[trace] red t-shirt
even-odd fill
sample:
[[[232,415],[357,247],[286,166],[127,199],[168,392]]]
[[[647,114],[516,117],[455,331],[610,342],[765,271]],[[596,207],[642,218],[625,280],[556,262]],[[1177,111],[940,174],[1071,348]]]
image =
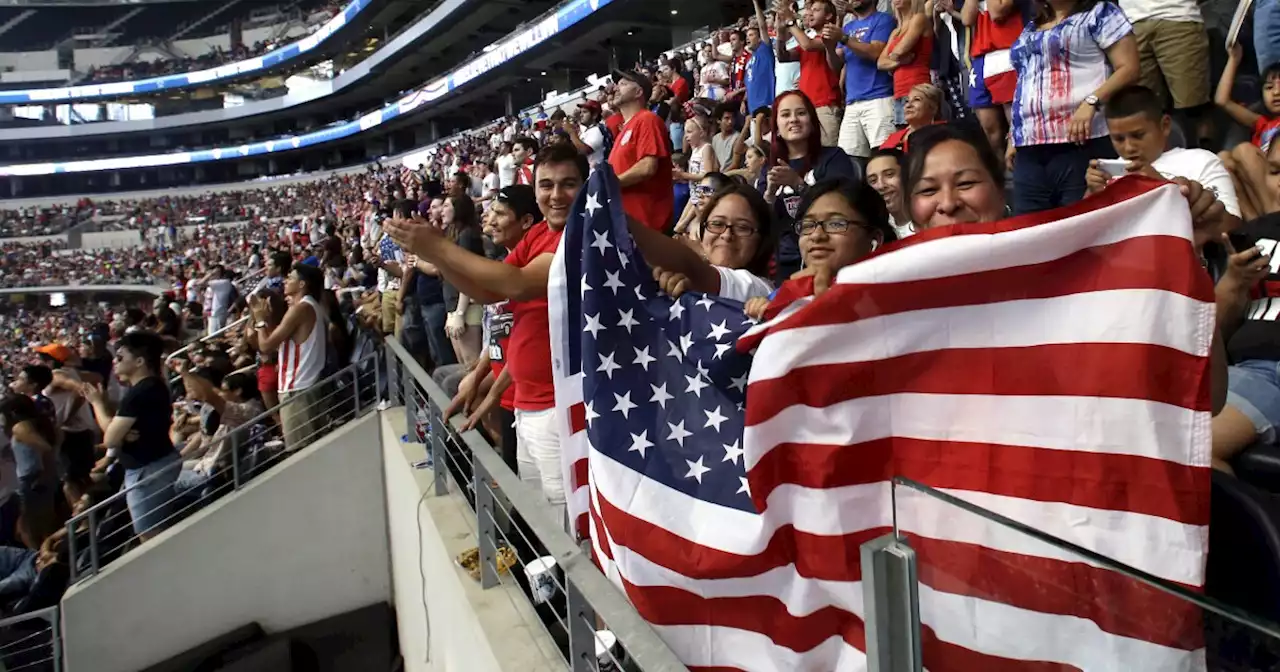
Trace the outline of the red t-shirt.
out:
[[[677,76],[674,81],[669,87],[677,101],[684,101],[690,99],[690,88],[688,83],[683,77]]]
[[[1266,153],[1278,132],[1280,132],[1280,117],[1271,118],[1264,115],[1260,117],[1253,127],[1252,143]]]
[[[513,324],[513,317],[508,300],[486,305],[484,318],[489,334],[489,342],[487,346],[490,359],[491,371],[496,381],[505,367]],[[511,384],[503,392],[500,398],[500,406],[507,410],[514,410],[516,385]]]
[[[615,113],[605,120],[606,127],[615,138],[621,134],[621,129],[624,123],[624,119],[623,115],[619,113]]]
[[[549,341],[548,299],[544,296],[526,301],[509,301],[509,308],[513,315],[512,331],[508,343],[508,365],[515,390],[514,405],[516,409],[527,411],[545,410],[554,406],[554,382]],[[531,228],[506,258],[505,263],[518,267],[526,266],[543,253],[555,253],[562,235],[562,231],[553,231],[544,220]]]
[[[827,62],[825,51],[811,51],[799,49],[800,71],[799,88],[811,101],[816,109],[841,104],[839,71],[833,71]]]
[[[625,123],[609,157],[609,162],[616,174],[621,175],[645,157],[653,156],[658,158],[658,170],[650,178],[622,190],[624,212],[657,231],[664,231],[674,213],[674,198],[672,168],[668,143],[668,130],[660,118],[650,110],[642,110]]]

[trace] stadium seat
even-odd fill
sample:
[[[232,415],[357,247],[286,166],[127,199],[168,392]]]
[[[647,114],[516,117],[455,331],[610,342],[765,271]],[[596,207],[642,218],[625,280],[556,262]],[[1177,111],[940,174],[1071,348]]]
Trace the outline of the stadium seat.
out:
[[[1280,621],[1280,497],[1218,470],[1212,472],[1210,550],[1207,564],[1206,593],[1210,596],[1264,618]]]
[[[1261,443],[1256,443],[1241,451],[1232,462],[1232,466],[1239,479],[1264,491],[1280,495],[1280,446]]]

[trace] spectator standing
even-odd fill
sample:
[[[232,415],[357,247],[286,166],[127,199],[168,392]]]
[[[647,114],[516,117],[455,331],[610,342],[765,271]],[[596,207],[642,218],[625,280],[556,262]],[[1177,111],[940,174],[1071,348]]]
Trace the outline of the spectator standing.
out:
[[[893,0],[893,7],[897,25],[892,32],[877,62],[877,68],[893,73],[894,121],[896,125],[905,125],[904,108],[911,89],[918,84],[931,83],[930,65],[933,47],[933,34],[931,18],[925,10],[925,0]]]
[[[94,472],[105,472],[110,465],[117,463],[124,469],[124,490],[135,533],[144,541],[160,531],[167,524],[174,493],[174,484],[182,462],[170,438],[171,404],[168,382],[162,376],[163,341],[156,335],[143,331],[136,331],[120,337],[116,348],[115,375],[128,386],[117,409],[112,409],[102,385],[86,385],[84,394],[92,405],[100,427],[108,454],[94,467]]]
[[[839,134],[839,147],[850,155],[865,158],[870,156],[873,148],[879,147],[894,131],[894,76],[876,66],[896,26],[896,22],[892,15],[877,10],[874,0],[856,0],[850,7],[850,19],[843,27],[843,40],[837,48],[844,62],[845,111]]]
[[[588,99],[578,105],[578,124],[566,124],[570,139],[580,152],[587,156],[589,164],[594,167],[607,159],[606,144],[612,144],[612,134],[602,122],[602,105],[597,101]],[[610,138],[610,142],[606,142],[606,137]]]
[[[471,298],[445,278],[443,282],[444,307],[447,312],[445,330],[451,342],[457,360],[470,370],[479,356],[483,311],[482,305],[478,302],[473,303]],[[441,216],[448,239],[457,246],[474,254],[483,256],[484,250],[482,235],[474,207],[465,198],[448,198],[442,206]]]
[[[55,507],[58,488],[58,475],[55,456],[56,432],[53,419],[38,411],[30,397],[25,395],[14,395],[0,402],[0,415],[16,465],[18,481],[18,496],[20,508],[17,530],[19,539],[29,548],[38,548],[59,526]]]
[[[671,153],[667,140],[667,130],[661,119],[646,107],[652,88],[649,79],[634,71],[614,70],[615,83],[614,104],[626,119],[608,160],[618,177],[622,192],[624,211],[655,230],[664,230],[672,220],[674,204]]]
[[[1139,74],[1137,46],[1130,24],[1118,6],[1106,0],[1049,0],[1014,44],[1010,55],[1018,78],[1013,106],[1009,155],[1018,155],[1012,160],[1014,212],[1019,214],[1049,209],[1078,201],[1085,193],[1085,174],[1092,159],[1114,155],[1103,118],[1097,113],[1114,92],[1137,81]]]
[[[513,155],[514,148],[512,142],[504,141],[499,152],[496,162],[499,176],[499,188],[504,188],[516,184],[516,161]]]
[[[725,171],[731,168],[734,162],[734,151],[738,141],[738,130],[736,126],[736,118],[735,105],[726,103],[718,107],[715,113],[715,120],[718,125],[718,132],[711,137],[711,144],[716,157],[719,170]]]
[[[699,56],[701,64],[697,97],[719,102],[727,100],[730,91],[731,79],[728,66],[716,58],[718,53],[710,41],[703,45]]]
[[[813,103],[798,90],[781,95],[774,104],[773,137],[769,161],[765,168],[765,199],[774,205],[774,224],[780,228],[777,248],[776,279],[781,282],[800,269],[801,257],[794,222],[799,204],[807,187],[826,179],[838,177],[857,178],[857,171],[850,157],[838,148],[823,145]]]
[[[688,171],[674,176],[678,179],[691,183],[698,183],[706,174],[719,171],[717,158],[709,138],[709,133],[702,120],[698,118],[691,118],[686,123],[685,135],[689,144]]]
[[[297,263],[285,282],[285,293],[290,305],[279,324],[272,324],[269,305],[262,299],[250,300],[250,306],[260,351],[277,351],[279,415],[287,450],[297,451],[318,437],[322,424],[321,409],[315,407],[323,395],[319,385],[327,362],[328,344],[328,315],[319,298],[323,290],[323,274],[318,268]]]
[[[1016,88],[1017,76],[1011,60],[1011,48],[1018,38],[1032,13],[1031,5],[1021,0],[982,0],[978,2],[965,2],[961,9],[961,21],[971,31],[970,52],[972,68],[971,84],[969,88],[969,105],[975,112],[984,132],[997,155],[1002,156],[1006,153],[1007,127],[1010,122],[1010,108]]]
[[[51,363],[51,367],[39,366],[41,379],[44,383],[43,394],[52,404],[54,411],[53,418],[60,440],[57,446],[59,473],[63,475],[65,485],[64,492],[70,506],[90,487],[90,474],[95,462],[96,427],[89,405],[79,393],[84,383],[79,371],[71,366],[77,359],[76,354],[66,346],[51,344],[36,350]]]
[[[712,36],[712,54],[713,58],[730,66],[728,99],[737,102],[739,97],[744,91],[746,70],[751,54],[745,47],[744,33],[736,29],[724,31],[713,31]],[[728,36],[728,48],[727,52],[721,49],[726,32]]]
[[[1188,125],[1185,131],[1187,136],[1196,131],[1196,139],[1208,138],[1211,134],[1203,114],[1210,101],[1210,62],[1209,41],[1200,7],[1196,0],[1118,0],[1125,15],[1132,24],[1140,61],[1140,83],[1163,97],[1167,93],[1175,114],[1181,114]]]
[[[784,3],[778,13],[778,20],[787,24],[779,26],[779,41],[786,32],[794,37],[798,45],[795,50],[779,47],[777,57],[779,62],[800,61],[799,89],[815,105],[823,146],[837,147],[841,121],[839,76],[843,63],[836,50],[841,38],[841,30],[836,24],[835,10],[831,0],[810,0],[805,7],[804,19],[807,31],[794,24],[796,16],[789,4]]]
[[[753,0],[757,21],[747,29],[747,40],[746,49],[750,54],[746,69],[744,84],[746,91],[746,110],[750,118],[761,116],[768,116],[768,109],[777,94],[775,90],[775,70],[776,60],[773,47],[769,39],[768,26],[759,0]],[[753,138],[752,142],[759,142],[760,138]]]
[[[539,154],[537,161],[536,190],[539,208],[547,219],[531,228],[502,263],[463,250],[436,231],[397,220],[389,223],[390,230],[412,251],[437,266],[444,277],[485,304],[509,300],[513,318],[507,370],[516,388],[514,403],[518,466],[521,479],[539,487],[559,519],[563,521],[565,498],[558,419],[554,407],[554,385],[550,353],[547,283],[553,259],[573,204],[588,174],[587,159],[572,147],[556,145]],[[642,107],[647,97],[633,81],[619,76],[620,98],[628,102],[623,114],[633,111],[636,99]]]
[[[512,157],[514,162],[516,179],[514,183],[527,185],[532,184],[533,174],[533,160],[538,150],[538,142],[529,136],[519,136],[513,141]]]
[[[210,299],[209,314],[209,321],[207,325],[207,336],[223,329],[226,325],[231,306],[235,299],[236,290],[225,267],[220,264],[214,266],[210,274],[201,281],[208,289]]]

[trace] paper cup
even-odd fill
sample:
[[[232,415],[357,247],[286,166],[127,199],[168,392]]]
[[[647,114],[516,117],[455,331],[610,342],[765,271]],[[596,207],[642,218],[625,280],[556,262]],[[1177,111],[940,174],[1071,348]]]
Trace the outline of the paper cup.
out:
[[[558,590],[554,578],[554,573],[558,565],[553,556],[542,556],[528,563],[524,568],[531,590],[533,602],[537,604],[543,604],[549,602]]]
[[[616,637],[610,630],[600,630],[595,633],[595,653],[597,660],[597,672],[618,672],[618,668],[614,661],[618,658],[616,643]]]

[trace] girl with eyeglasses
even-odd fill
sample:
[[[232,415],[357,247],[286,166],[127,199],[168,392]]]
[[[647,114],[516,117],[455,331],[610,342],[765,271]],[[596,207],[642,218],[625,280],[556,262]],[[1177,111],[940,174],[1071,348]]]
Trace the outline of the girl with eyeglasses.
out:
[[[773,292],[773,285],[767,280],[770,261],[773,254],[770,207],[755,189],[739,182],[731,181],[726,186],[709,197],[705,205],[700,230],[699,251],[629,219],[629,227],[640,251],[654,270],[655,278],[667,293],[674,297],[690,290],[742,301],[752,296]]]
[[[793,225],[793,232],[797,239],[803,267],[791,276],[791,280],[798,280],[814,274],[819,268],[832,276],[841,269],[864,258],[886,243],[897,240],[883,198],[873,189],[862,182],[844,178],[821,181],[807,190],[798,208],[799,215]],[[788,302],[809,293],[788,280],[775,293],[754,295],[746,302],[745,313],[760,320],[773,300]]]

